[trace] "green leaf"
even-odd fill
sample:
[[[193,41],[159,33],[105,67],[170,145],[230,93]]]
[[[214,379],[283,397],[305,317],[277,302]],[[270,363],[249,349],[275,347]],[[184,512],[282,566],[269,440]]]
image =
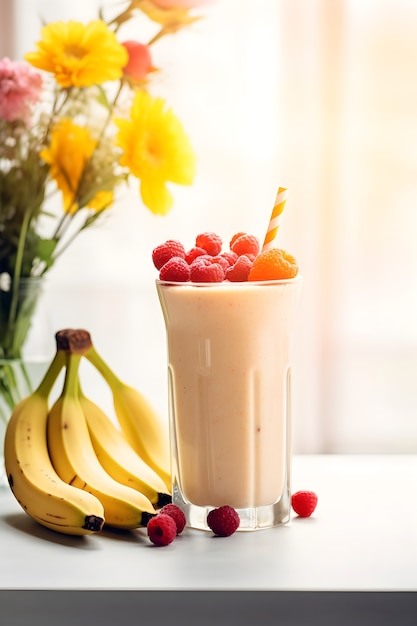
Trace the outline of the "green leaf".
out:
[[[111,110],[111,107],[108,100],[107,95],[105,91],[102,87],[101,85],[97,85],[98,93],[97,98],[97,102],[103,106],[109,111]]]
[[[55,250],[57,243],[56,239],[43,239],[39,237],[37,243],[37,255],[41,261],[43,261],[49,268],[53,262],[53,254]]]

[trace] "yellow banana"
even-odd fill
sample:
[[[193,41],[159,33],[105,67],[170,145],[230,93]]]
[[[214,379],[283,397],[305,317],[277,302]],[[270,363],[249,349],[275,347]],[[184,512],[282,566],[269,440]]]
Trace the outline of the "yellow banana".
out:
[[[153,471],[133,449],[126,440],[122,433],[100,407],[91,400],[80,390],[79,398],[95,452],[99,461],[109,475],[119,482],[135,489],[147,496],[156,509],[172,501],[165,484],[157,473]]]
[[[147,525],[149,519],[155,515],[155,510],[151,502],[145,495],[114,480],[104,469],[99,462],[95,453],[78,396],[78,370],[81,354],[67,352],[67,366],[63,392],[53,405],[49,413],[47,431],[49,451],[53,466],[62,480],[91,493],[103,503],[106,525],[124,529],[131,529]]]
[[[65,356],[61,353],[57,353],[37,390],[18,404],[14,410],[8,424],[5,437],[4,452],[5,466],[11,491],[25,512],[41,525],[64,534],[81,535],[100,531],[104,521],[104,510],[99,500],[91,494],[71,486],[61,480],[52,466],[48,452],[46,430],[48,411],[48,398],[52,387],[65,361]]]
[[[91,345],[83,354],[101,374],[108,384],[112,392],[115,411],[122,430],[128,442],[136,452],[163,480],[167,488],[171,491],[171,481],[169,443],[168,437],[158,417],[153,408],[144,396],[137,390],[127,385],[120,380]]]

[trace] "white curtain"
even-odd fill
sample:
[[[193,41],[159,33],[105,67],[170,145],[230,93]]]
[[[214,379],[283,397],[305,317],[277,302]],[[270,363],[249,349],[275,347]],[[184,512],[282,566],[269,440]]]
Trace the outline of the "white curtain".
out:
[[[153,284],[155,273],[149,261],[153,247],[168,238],[178,238],[191,246],[198,231],[215,230],[227,241],[236,231],[247,230],[262,238],[278,185],[289,187],[289,197],[279,233],[279,243],[297,256],[304,280],[294,342],[293,439],[295,452],[349,453],[354,452],[416,452],[417,439],[417,167],[417,2],[408,0],[214,0],[203,9],[204,19],[179,35],[162,40],[154,47],[154,63],[163,71],[155,78],[154,92],[166,98],[183,122],[198,155],[198,174],[192,189],[175,189],[175,207],[167,218],[154,218],[141,206],[135,186],[123,194],[102,225],[83,235],[50,274],[50,312],[53,328],[80,324],[91,330],[97,345],[120,374],[147,393],[163,415],[166,411],[165,335]],[[94,18],[98,1],[1,0],[14,8],[14,40],[0,39],[4,52],[19,58],[38,40],[40,20]],[[128,25],[125,36],[139,39],[149,26],[142,24],[143,31]]]

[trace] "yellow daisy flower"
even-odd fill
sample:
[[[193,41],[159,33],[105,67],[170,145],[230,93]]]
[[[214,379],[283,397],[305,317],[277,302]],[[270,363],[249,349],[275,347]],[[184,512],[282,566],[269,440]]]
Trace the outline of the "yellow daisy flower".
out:
[[[128,52],[118,41],[115,35],[102,20],[95,20],[85,25],[79,22],[74,21],[50,23],[42,28],[42,40],[37,43],[37,52],[32,52],[25,55],[25,59],[32,65],[37,68],[53,74],[59,85],[64,88],[75,87],[85,87],[121,78],[123,67],[128,63]]]
[[[55,181],[58,188],[63,194],[64,212],[73,214],[80,208],[79,204],[81,192],[80,185],[84,171],[96,147],[96,140],[92,138],[88,129],[77,125],[67,118],[63,118],[54,127],[51,134],[50,147],[43,149],[40,153],[41,158],[50,165],[50,175]],[[107,207],[111,202],[113,192],[100,190],[88,203],[88,207],[99,211]]]
[[[114,120],[119,129],[116,142],[124,151],[119,163],[129,169],[133,175],[140,179],[140,193],[144,203],[154,214],[166,214],[174,204],[172,196],[166,187],[167,181],[183,185],[191,185],[194,179],[196,158],[190,142],[179,120],[170,109],[165,109],[165,101],[160,98],[153,98],[146,91],[137,91],[134,98],[129,120],[121,119]]]

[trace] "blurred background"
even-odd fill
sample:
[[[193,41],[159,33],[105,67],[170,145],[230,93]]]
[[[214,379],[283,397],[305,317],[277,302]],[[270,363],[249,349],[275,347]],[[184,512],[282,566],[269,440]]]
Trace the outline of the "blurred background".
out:
[[[168,217],[155,217],[142,205],[135,181],[118,198],[101,223],[78,238],[49,274],[45,295],[45,308],[39,314],[53,332],[67,326],[88,328],[97,348],[121,378],[143,391],[166,420],[167,398],[165,330],[154,285],[156,274],[151,261],[152,248],[171,237],[191,248],[199,231],[216,230],[227,244],[234,232],[247,231],[263,238],[278,186],[288,187],[289,196],[276,243],[296,255],[304,280],[293,345],[293,448],[295,453],[415,453],[417,444],[417,3],[413,0],[212,0],[195,11],[204,18],[174,37],[166,37],[152,47],[154,65],[162,69],[155,75],[151,91],[166,98],[183,123],[198,156],[197,176],[191,188],[174,187],[175,205]],[[113,2],[90,0],[1,0],[0,53],[20,60],[39,38],[42,21],[69,20],[87,21],[96,17],[98,6],[112,7]],[[107,390],[86,366],[84,387],[111,412]],[[149,24],[142,17],[122,30],[124,39],[150,40]]]

